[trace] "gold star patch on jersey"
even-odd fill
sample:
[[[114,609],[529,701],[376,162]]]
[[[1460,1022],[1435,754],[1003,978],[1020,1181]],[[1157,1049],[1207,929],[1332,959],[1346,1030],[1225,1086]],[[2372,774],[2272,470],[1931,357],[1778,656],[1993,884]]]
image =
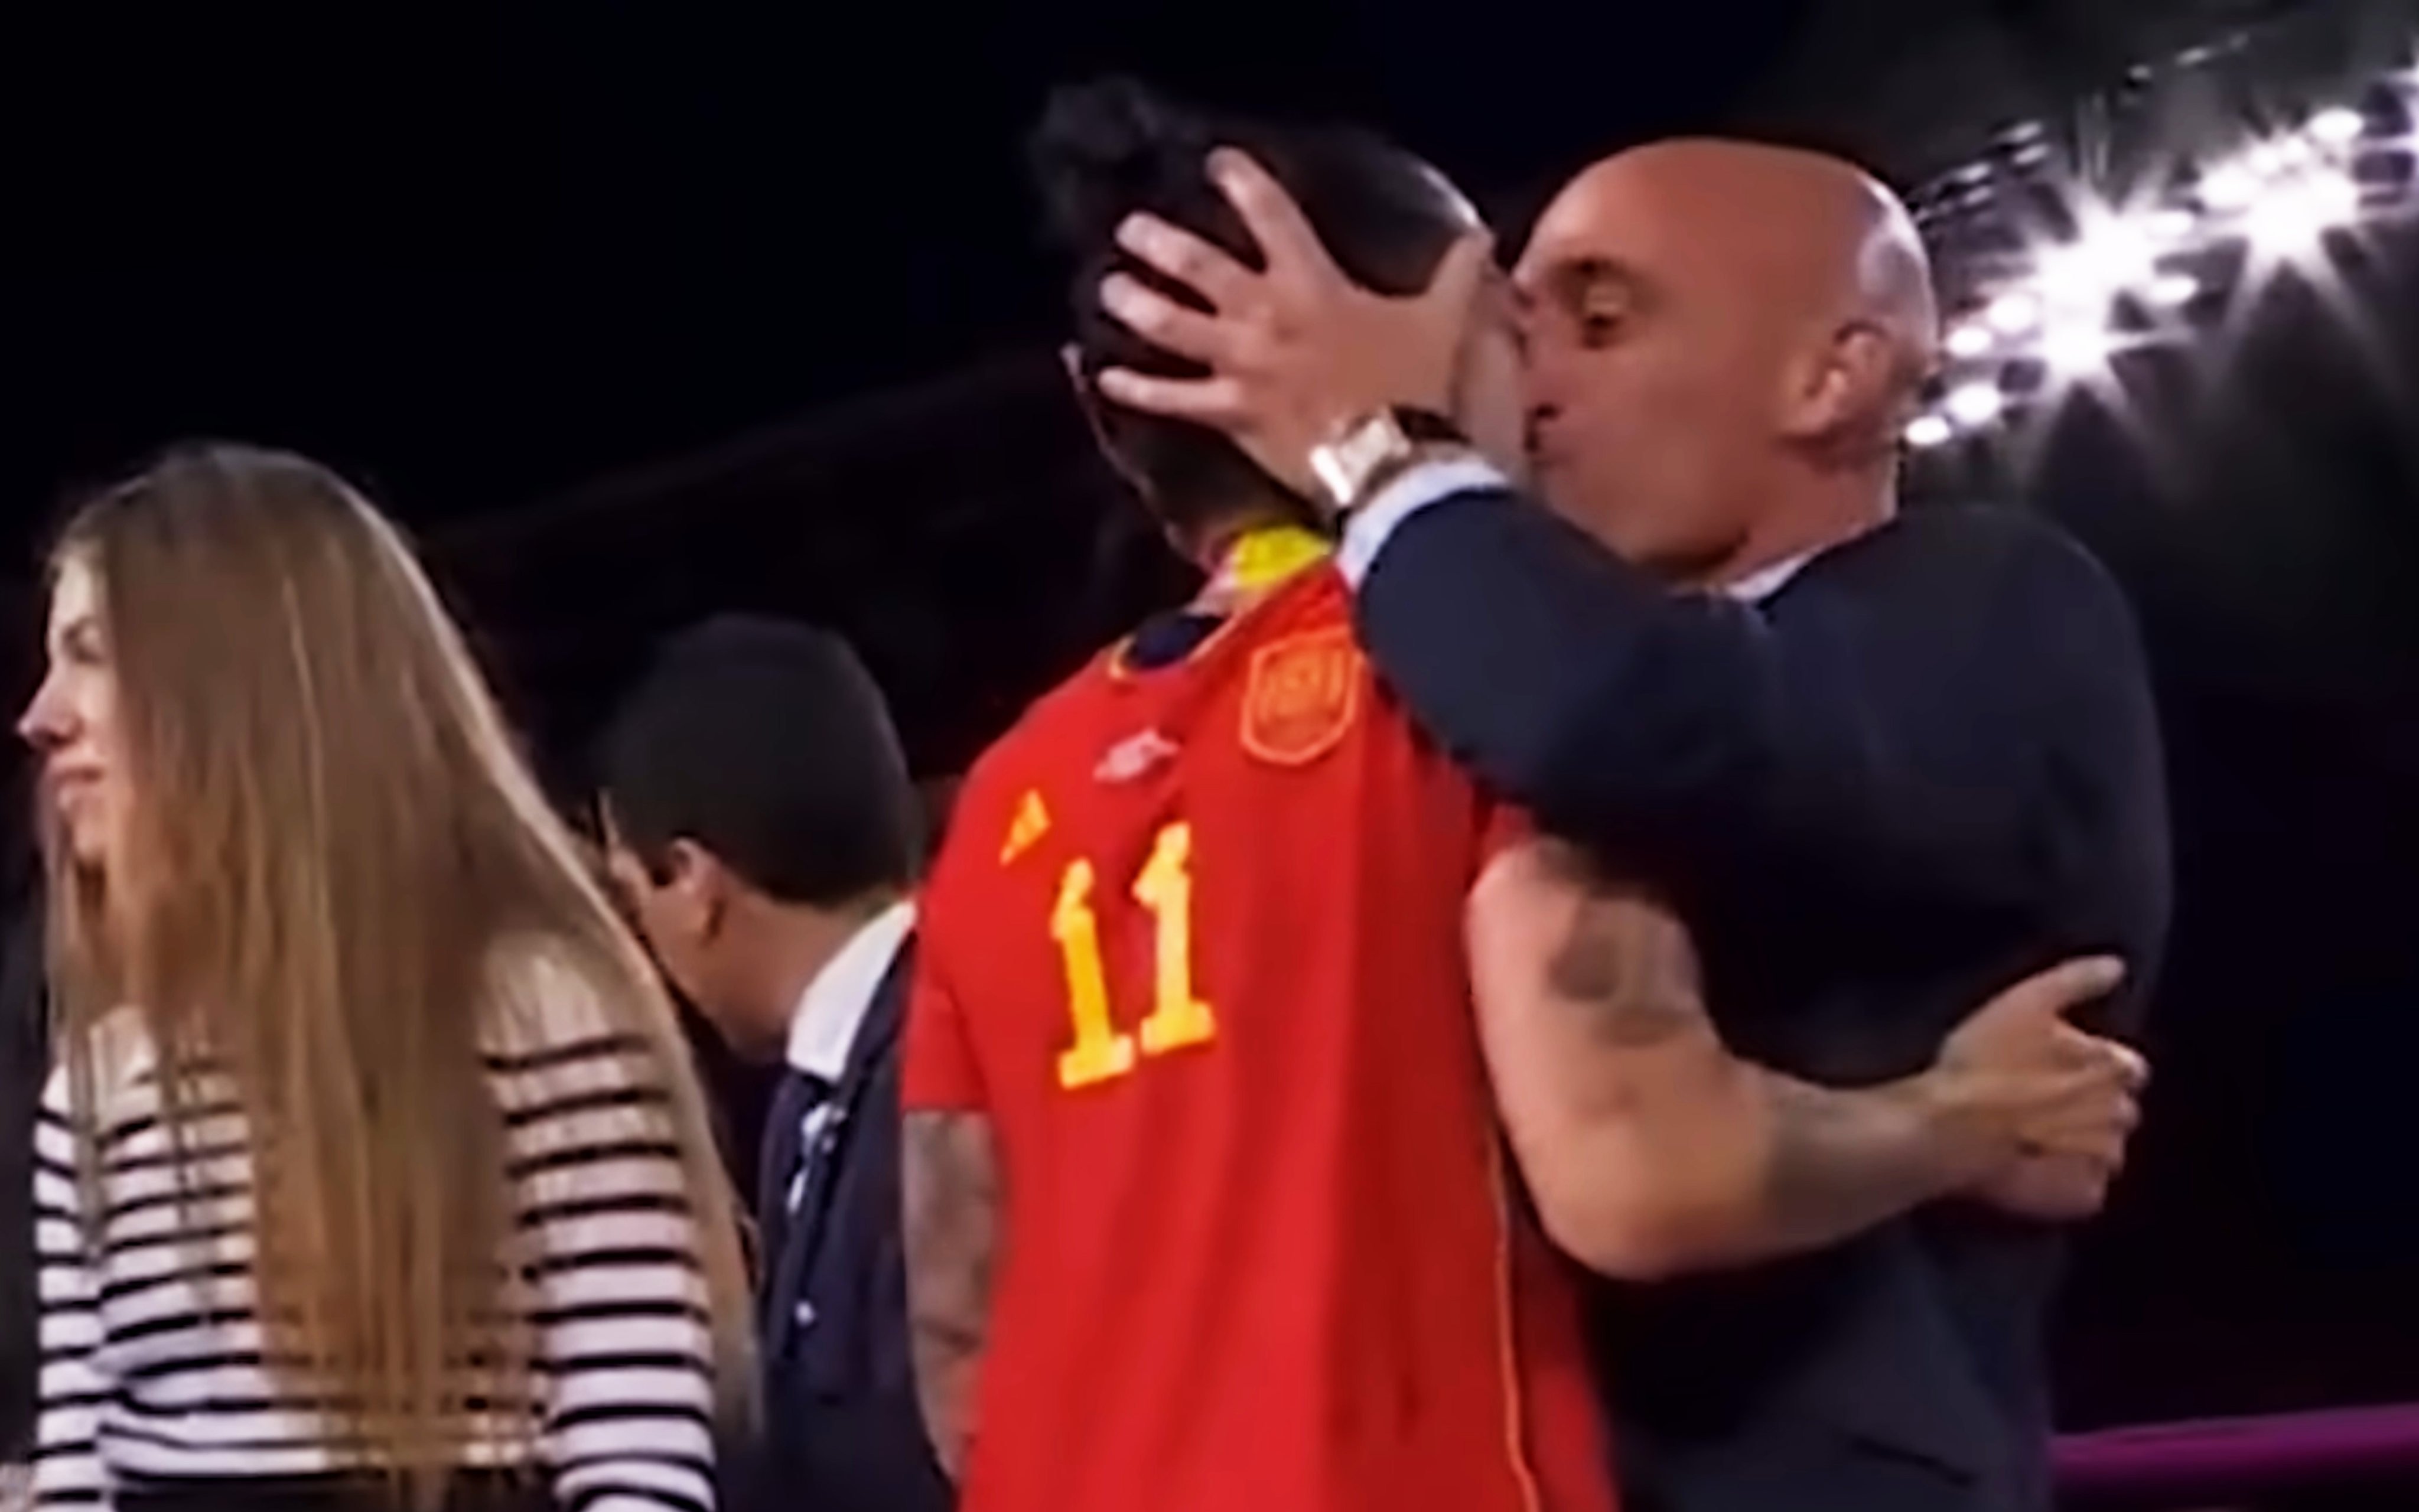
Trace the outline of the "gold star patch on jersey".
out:
[[[1020,800],[1009,826],[1000,854],[1000,864],[1006,865],[1015,860],[1048,832],[1051,823],[1047,810],[1037,790],[1027,790]]]
[[[1345,736],[1357,714],[1362,675],[1362,656],[1348,626],[1336,625],[1279,640],[1255,652],[1242,704],[1240,738],[1249,753],[1277,764],[1302,765],[1330,751]]]

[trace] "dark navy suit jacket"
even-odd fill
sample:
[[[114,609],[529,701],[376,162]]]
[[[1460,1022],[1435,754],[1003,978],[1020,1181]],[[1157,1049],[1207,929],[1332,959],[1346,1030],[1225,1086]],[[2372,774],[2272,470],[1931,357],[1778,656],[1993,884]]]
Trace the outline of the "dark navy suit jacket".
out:
[[[1920,511],[1812,560],[1762,604],[1669,594],[1524,499],[1474,490],[1409,517],[1375,559],[1359,597],[1362,636],[1373,660],[1432,736],[1544,825],[1667,887],[1698,937],[1718,1026],[1743,1056],[1830,1085],[1865,1084],[1921,1070],[1957,1020],[2023,974],[2075,951],[2116,949],[2132,966],[2115,1023],[2128,1026],[2159,964],[2170,911],[2168,834],[2156,720],[2134,625],[2113,581],[2078,546],[2037,519],[1981,509]],[[2042,1327],[2058,1259],[2054,1235],[1953,1203],[1910,1215],[1827,1253],[1736,1274],[1645,1288],[1601,1288],[1594,1323],[1630,1512],[2034,1512],[2049,1505]]]
[[[786,1072],[767,1124],[758,1211],[764,1270],[760,1335],[764,1379],[763,1443],[747,1458],[743,1504],[761,1512],[793,1506],[811,1512],[946,1512],[955,1497],[930,1447],[916,1394],[907,1325],[900,1164],[901,1040],[912,950],[903,949],[886,975],[851,1049],[794,1218],[788,1210],[787,1186],[798,1161],[798,1073]]]

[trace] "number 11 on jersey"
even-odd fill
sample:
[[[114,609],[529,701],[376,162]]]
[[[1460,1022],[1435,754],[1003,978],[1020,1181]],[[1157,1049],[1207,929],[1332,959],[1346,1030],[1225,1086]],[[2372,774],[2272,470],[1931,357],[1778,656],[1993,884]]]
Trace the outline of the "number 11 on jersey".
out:
[[[1191,827],[1180,821],[1163,827],[1131,890],[1132,897],[1151,914],[1154,927],[1153,1010],[1139,1025],[1140,1056],[1156,1057],[1214,1039],[1215,1022],[1210,1007],[1194,994],[1191,957],[1192,921]],[[1052,933],[1062,952],[1073,1040],[1056,1059],[1059,1086],[1072,1089],[1128,1074],[1137,1063],[1136,1037],[1116,1027],[1091,896],[1097,880],[1092,863],[1079,857],[1067,865],[1051,921]]]

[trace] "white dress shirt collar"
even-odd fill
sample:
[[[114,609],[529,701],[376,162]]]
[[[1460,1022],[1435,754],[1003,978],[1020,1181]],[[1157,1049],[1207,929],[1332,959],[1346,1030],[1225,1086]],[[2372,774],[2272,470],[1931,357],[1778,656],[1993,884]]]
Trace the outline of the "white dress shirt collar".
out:
[[[793,1069],[836,1086],[844,1073],[854,1042],[879,990],[916,921],[915,904],[903,899],[860,927],[824,964],[804,991],[792,1021],[785,1058]]]
[[[1724,586],[1722,593],[1738,601],[1750,604],[1760,603],[1780,591],[1818,552],[1809,551],[1780,561]]]

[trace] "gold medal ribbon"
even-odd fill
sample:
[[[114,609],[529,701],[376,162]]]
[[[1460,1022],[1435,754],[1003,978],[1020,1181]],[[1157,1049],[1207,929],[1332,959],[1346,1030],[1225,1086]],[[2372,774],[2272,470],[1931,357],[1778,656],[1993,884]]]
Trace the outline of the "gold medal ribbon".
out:
[[[1230,546],[1213,580],[1217,588],[1244,595],[1257,594],[1330,557],[1335,548],[1333,541],[1303,526],[1291,523],[1259,527],[1245,532]]]

